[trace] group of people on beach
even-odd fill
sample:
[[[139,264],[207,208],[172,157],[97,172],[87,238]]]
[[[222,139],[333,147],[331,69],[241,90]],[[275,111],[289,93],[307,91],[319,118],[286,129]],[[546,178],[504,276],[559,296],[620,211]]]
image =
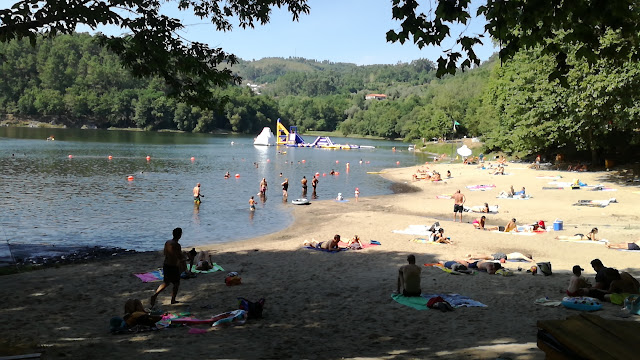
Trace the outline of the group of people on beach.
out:
[[[616,269],[604,266],[600,259],[593,259],[590,264],[596,273],[595,280],[595,284],[592,285],[582,274],[583,269],[578,265],[573,266],[572,273],[573,273],[566,291],[567,295],[572,297],[581,296],[586,296],[596,298],[600,300],[621,304],[624,299],[630,294],[636,294],[640,293],[640,282],[627,272],[625,271],[620,272]]]

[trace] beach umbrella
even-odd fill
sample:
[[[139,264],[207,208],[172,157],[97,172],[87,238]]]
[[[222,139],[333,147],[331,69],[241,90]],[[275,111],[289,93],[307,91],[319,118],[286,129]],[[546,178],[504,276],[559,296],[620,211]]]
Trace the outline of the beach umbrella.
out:
[[[457,149],[457,153],[461,156],[466,157],[470,156],[472,154],[472,150],[470,149],[465,145],[463,145],[463,146]]]

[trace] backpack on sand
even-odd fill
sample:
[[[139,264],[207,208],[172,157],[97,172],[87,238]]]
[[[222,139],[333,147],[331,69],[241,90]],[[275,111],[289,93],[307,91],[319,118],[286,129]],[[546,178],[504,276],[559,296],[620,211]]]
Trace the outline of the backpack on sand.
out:
[[[248,315],[248,319],[253,319],[262,318],[262,315],[264,307],[265,300],[263,297],[256,302],[252,302],[242,297],[238,297],[239,303],[239,309],[246,311]]]

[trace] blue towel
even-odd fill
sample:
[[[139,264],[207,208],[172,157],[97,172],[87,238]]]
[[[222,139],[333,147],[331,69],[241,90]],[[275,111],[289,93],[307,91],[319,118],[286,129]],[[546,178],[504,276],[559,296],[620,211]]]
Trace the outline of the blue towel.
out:
[[[378,241],[374,240],[370,240],[370,244],[380,245],[382,244]]]

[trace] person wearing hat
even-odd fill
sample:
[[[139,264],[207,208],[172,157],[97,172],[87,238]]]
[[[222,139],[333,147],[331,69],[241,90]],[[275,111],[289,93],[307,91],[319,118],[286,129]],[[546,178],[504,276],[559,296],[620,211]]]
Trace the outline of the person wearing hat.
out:
[[[588,289],[592,285],[580,274],[585,270],[578,265],[574,265],[572,270],[573,274],[570,280],[569,285],[566,291],[567,295],[572,297],[585,295],[588,293]]]
[[[358,202],[359,194],[360,194],[359,190],[360,189],[356,187],[355,190],[355,201]]]

